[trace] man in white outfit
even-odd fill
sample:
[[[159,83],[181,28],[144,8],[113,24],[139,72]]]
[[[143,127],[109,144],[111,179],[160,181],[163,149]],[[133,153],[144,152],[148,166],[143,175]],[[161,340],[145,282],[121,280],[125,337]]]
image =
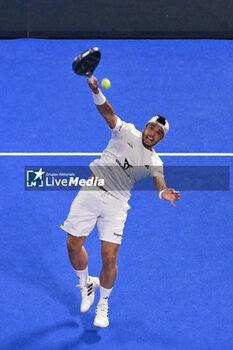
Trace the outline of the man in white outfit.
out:
[[[89,165],[92,172],[91,177],[104,179],[104,185],[89,189],[82,187],[72,204],[67,220],[60,227],[68,233],[67,245],[70,261],[80,281],[79,287],[81,292],[82,300],[80,310],[84,312],[88,311],[94,301],[95,291],[100,286],[100,298],[96,310],[94,325],[103,328],[109,326],[108,309],[108,299],[112,290],[117,274],[117,260],[118,250],[122,240],[124,224],[127,216],[127,210],[131,207],[127,204],[130,197],[130,191],[136,181],[151,175],[160,198],[167,200],[174,204],[174,200],[180,200],[180,193],[172,189],[168,189],[165,182],[163,172],[163,163],[152,147],[163,139],[169,128],[168,122],[164,117],[159,115],[151,118],[141,132],[136,129],[134,125],[125,122],[115,115],[112,107],[98,87],[98,80],[94,77],[93,82],[87,81],[92,90],[94,101],[98,110],[106,121],[112,132],[112,136],[100,159],[95,160]],[[103,265],[99,278],[88,276],[88,256],[84,246],[84,241],[97,223],[101,245],[101,252]]]

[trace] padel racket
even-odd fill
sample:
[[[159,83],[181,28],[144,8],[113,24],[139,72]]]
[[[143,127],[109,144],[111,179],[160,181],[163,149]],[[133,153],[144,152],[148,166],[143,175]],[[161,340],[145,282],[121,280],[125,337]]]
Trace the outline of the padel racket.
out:
[[[86,51],[81,54],[74,59],[72,66],[74,72],[79,75],[88,77],[88,79],[92,82],[93,82],[93,78],[92,76],[95,70],[99,63],[101,56],[101,52],[99,48],[97,47],[93,47]]]

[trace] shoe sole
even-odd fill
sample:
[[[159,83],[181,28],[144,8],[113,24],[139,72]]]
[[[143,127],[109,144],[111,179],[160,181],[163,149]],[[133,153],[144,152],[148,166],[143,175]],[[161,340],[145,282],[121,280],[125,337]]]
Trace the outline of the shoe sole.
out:
[[[107,324],[103,325],[99,324],[94,321],[93,324],[95,326],[101,328],[105,328],[109,326],[109,321]]]

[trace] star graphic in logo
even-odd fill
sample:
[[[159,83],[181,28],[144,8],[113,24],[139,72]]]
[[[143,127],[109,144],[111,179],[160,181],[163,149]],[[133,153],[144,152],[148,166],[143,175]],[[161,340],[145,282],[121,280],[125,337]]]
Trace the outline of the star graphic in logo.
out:
[[[40,168],[39,171],[35,171],[33,172],[37,175],[36,176],[33,181],[37,180],[38,178],[42,179],[42,176],[45,172],[42,171],[42,168]]]

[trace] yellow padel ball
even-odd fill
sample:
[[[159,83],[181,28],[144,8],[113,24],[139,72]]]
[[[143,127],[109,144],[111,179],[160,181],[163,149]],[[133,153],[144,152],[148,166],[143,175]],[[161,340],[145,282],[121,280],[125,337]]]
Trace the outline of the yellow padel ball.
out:
[[[102,78],[101,85],[102,87],[106,89],[110,88],[111,84],[110,80],[106,78],[104,78],[103,80]]]

